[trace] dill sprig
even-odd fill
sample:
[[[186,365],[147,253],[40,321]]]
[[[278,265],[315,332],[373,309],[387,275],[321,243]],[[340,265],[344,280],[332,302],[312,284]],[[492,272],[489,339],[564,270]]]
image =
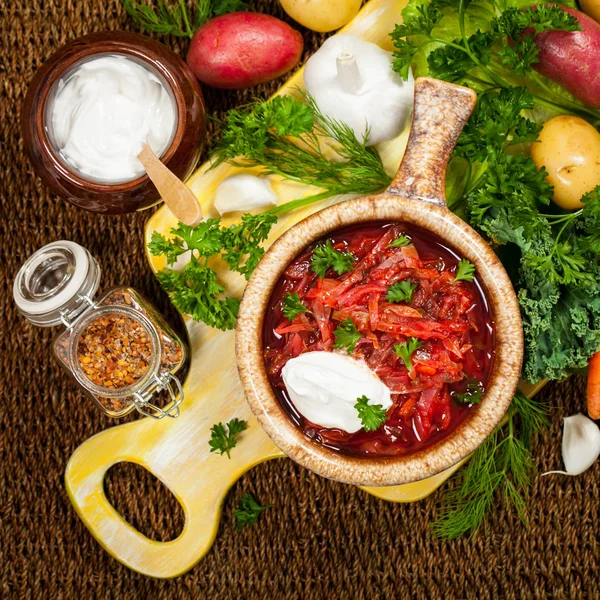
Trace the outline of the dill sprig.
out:
[[[179,0],[171,5],[160,0],[156,0],[153,6],[142,2],[137,2],[130,0],[121,0],[124,7],[131,18],[144,30],[160,34],[192,38],[197,29],[212,17],[227,13],[247,9],[246,3],[240,0],[197,0],[193,12],[188,10],[185,0]]]
[[[503,499],[507,506],[512,507],[523,522],[527,521],[526,498],[535,478],[535,466],[531,450],[532,437],[547,428],[549,423],[545,407],[536,400],[527,398],[523,393],[517,392],[509,408],[506,422],[498,426],[494,431],[472,455],[467,465],[458,472],[455,487],[445,493],[440,508],[441,514],[433,524],[433,529],[438,536],[453,539],[467,533],[473,535],[486,520],[486,516],[495,500],[498,491],[502,489]]]
[[[253,103],[241,109],[233,109],[228,112],[225,122],[221,123],[220,137],[217,141],[213,166],[226,162],[242,168],[262,166],[266,173],[276,174],[293,181],[323,189],[322,193],[285,204],[288,211],[321,199],[340,194],[371,194],[386,188],[391,181],[384,168],[378,152],[357,139],[352,129],[345,124],[324,115],[318,108],[310,94],[303,93],[300,100],[289,96],[278,96],[266,102]],[[335,152],[335,157],[328,156],[332,148]]]

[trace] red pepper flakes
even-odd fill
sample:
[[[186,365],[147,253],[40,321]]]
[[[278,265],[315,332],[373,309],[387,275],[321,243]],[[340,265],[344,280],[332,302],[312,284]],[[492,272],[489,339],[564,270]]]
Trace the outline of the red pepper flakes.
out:
[[[91,322],[82,333],[78,342],[77,357],[80,366],[90,381],[98,386],[116,390],[130,386],[145,375],[151,363],[153,351],[152,343],[144,326],[134,319],[118,313],[114,313],[101,316]]]

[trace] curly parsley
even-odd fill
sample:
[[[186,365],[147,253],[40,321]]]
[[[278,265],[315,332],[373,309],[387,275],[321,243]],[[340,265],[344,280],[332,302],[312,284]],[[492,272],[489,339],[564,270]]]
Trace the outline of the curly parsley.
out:
[[[412,337],[404,342],[394,344],[394,353],[401,358],[409,372],[413,370],[412,357],[413,353],[422,346],[422,342],[417,338]]]
[[[148,248],[153,256],[164,256],[168,265],[172,265],[180,255],[190,251],[190,261],[180,270],[166,268],[156,275],[175,306],[183,313],[191,315],[193,319],[222,330],[235,328],[240,299],[226,296],[224,287],[218,280],[217,274],[207,263],[212,257],[219,256],[226,262],[230,269],[244,275],[247,280],[265,251],[260,245],[267,237],[277,217],[269,212],[256,215],[244,215],[240,223],[224,228],[218,218],[209,219],[194,227],[179,223],[176,228],[171,229],[169,239],[154,230]]]
[[[248,427],[246,421],[235,418],[228,422],[225,427],[220,421],[211,428],[211,439],[209,440],[210,452],[217,452],[221,455],[226,454],[231,459],[230,452],[237,444],[237,437]]]
[[[335,329],[334,333],[335,339],[334,348],[339,349],[346,349],[349,355],[353,352],[357,343],[362,336],[350,318],[347,318]]]
[[[369,404],[369,399],[364,395],[358,398],[355,407],[362,424],[366,432],[374,431],[380,428],[387,419],[387,410],[382,405],[374,404]]]
[[[273,506],[272,504],[261,506],[250,493],[245,493],[239,501],[237,508],[234,510],[234,514],[238,531],[241,531],[245,526],[255,524],[262,512]]]
[[[299,315],[305,313],[310,313],[311,311],[303,305],[297,292],[292,294],[287,291],[282,301],[282,311],[284,315],[288,320],[292,321]]]
[[[352,270],[355,259],[351,253],[345,253],[334,249],[331,240],[328,239],[324,245],[317,246],[313,251],[311,261],[311,268],[317,275],[320,279],[324,278],[327,271],[332,269],[339,275]]]
[[[412,296],[418,285],[417,283],[413,283],[411,280],[407,279],[394,284],[388,288],[388,291],[386,297],[387,301],[391,303],[396,303],[403,302],[410,303],[412,299]]]
[[[464,281],[473,282],[475,275],[475,268],[473,264],[469,261],[465,259],[461,259],[458,263],[457,268],[455,274],[455,281]]]
[[[600,111],[589,107],[551,81],[535,72],[532,67],[538,60],[539,50],[535,42],[535,35],[547,31],[579,31],[581,27],[577,19],[560,6],[541,3],[531,6],[513,5],[509,2],[500,3],[492,0],[410,0],[402,12],[403,22],[390,34],[395,47],[393,68],[406,80],[411,66],[417,77],[425,75],[473,87],[478,92],[502,88],[507,89],[521,85],[524,77],[535,104],[565,113],[599,119]]]

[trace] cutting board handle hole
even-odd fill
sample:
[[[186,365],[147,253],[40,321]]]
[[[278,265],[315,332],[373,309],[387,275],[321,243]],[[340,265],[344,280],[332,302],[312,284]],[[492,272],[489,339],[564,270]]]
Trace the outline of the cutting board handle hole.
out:
[[[107,471],[104,481],[104,488],[107,498],[112,505],[127,522],[145,536],[152,540],[160,542],[166,542],[174,540],[182,533],[185,521],[184,510],[171,491],[163,483],[144,467],[138,464],[130,462],[121,462],[114,465]]]

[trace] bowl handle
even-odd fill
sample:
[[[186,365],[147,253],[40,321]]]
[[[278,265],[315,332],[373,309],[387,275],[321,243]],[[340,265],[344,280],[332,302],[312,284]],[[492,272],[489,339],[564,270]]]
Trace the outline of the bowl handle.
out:
[[[450,156],[458,138],[475,105],[477,97],[473,90],[432,78],[422,77],[416,80],[415,86],[413,116],[410,133],[406,149],[398,171],[386,193],[390,194],[422,200],[446,207],[445,186],[445,173]]]

